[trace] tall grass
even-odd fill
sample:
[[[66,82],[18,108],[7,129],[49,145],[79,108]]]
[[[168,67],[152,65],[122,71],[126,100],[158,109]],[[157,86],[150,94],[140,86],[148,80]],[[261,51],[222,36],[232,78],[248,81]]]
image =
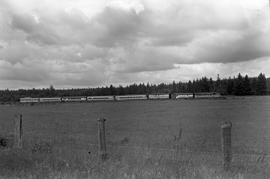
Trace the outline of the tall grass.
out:
[[[21,112],[23,116],[24,137],[23,142],[23,150],[0,149],[0,178],[121,178],[170,178],[213,178],[217,179],[228,178],[270,178],[269,156],[264,155],[270,152],[269,133],[269,112],[270,100],[263,98],[251,98],[242,100],[202,101],[152,101],[142,102],[138,101],[118,103],[102,103],[66,104],[23,106],[0,106],[0,132],[5,134],[13,131],[12,118],[15,112]],[[223,171],[222,162],[222,155],[220,151],[220,122],[229,119],[233,122],[232,136],[233,158],[231,170],[227,172]],[[98,155],[98,147],[90,144],[97,144],[97,120],[100,116],[108,119],[106,123],[107,141],[109,158],[104,162],[100,161]]]
[[[98,178],[118,178],[132,179],[139,178],[147,179],[149,178],[158,179],[169,178],[167,179],[188,178],[200,179],[203,178],[215,178],[219,179],[228,178],[269,178],[270,174],[269,160],[259,161],[256,160],[247,162],[236,157],[232,164],[231,170],[228,172],[223,171],[222,166],[222,159],[220,153],[201,153],[187,152],[181,147],[171,150],[161,150],[156,148],[144,147],[138,147],[113,145],[109,145],[109,158],[104,162],[99,159],[97,148],[95,145],[89,146],[88,150],[84,149],[70,149],[58,148],[50,141],[36,141],[38,142],[26,145],[23,150],[19,150],[11,149],[1,150],[0,157],[0,176],[3,178]]]

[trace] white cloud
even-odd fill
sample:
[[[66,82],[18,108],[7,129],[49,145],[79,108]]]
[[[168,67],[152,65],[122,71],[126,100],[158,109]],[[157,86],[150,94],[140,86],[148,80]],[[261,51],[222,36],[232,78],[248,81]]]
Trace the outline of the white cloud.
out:
[[[0,88],[16,88],[13,82],[26,87],[41,86],[47,86],[52,83],[56,86],[90,86],[107,85],[111,83],[127,83],[151,81],[158,82],[181,79],[185,80],[204,75],[214,76],[218,73],[228,75],[240,72],[245,72],[253,75],[260,72],[267,72],[266,67],[269,63],[270,47],[270,16],[267,2],[260,0],[256,1],[250,0],[240,0],[236,2],[232,0],[217,1],[213,0],[172,0],[168,1],[158,0],[104,0],[100,1],[70,0],[61,0],[57,1],[47,0],[38,3],[34,0],[23,0],[18,2],[5,0],[0,2],[0,82],[4,85]],[[179,64],[181,68],[176,68]]]

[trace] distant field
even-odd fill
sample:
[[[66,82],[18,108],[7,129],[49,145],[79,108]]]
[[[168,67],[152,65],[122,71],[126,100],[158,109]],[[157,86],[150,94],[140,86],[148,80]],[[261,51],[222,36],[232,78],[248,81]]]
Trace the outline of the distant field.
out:
[[[126,161],[137,155],[143,156],[150,152],[150,158],[156,161],[158,157],[163,157],[163,161],[174,161],[176,154],[176,145],[178,151],[185,153],[185,157],[190,153],[193,157],[185,158],[177,152],[177,156],[181,156],[182,161],[197,160],[200,164],[200,156],[204,156],[207,162],[208,169],[199,169],[206,173],[211,173],[211,168],[220,165],[220,122],[229,120],[233,123],[232,134],[233,153],[240,154],[255,155],[256,161],[261,155],[270,154],[270,96],[264,96],[262,97],[237,97],[224,100],[173,100],[108,102],[84,103],[41,104],[33,105],[0,105],[0,134],[12,133],[12,120],[15,113],[23,113],[24,143],[25,153],[38,143],[49,143],[53,150],[52,158],[53,162],[57,157],[64,161],[77,162],[75,169],[87,166],[92,164],[85,164],[97,154],[97,118],[102,117],[107,119],[106,123],[107,131],[107,140],[109,151],[114,159],[112,163],[115,165],[115,158],[119,158],[120,164],[123,164],[123,159],[128,168],[122,169],[123,174],[115,173],[116,178],[120,176],[123,178],[133,177],[132,171],[141,164],[139,161]],[[254,163],[251,174],[255,174],[259,173],[261,177],[267,176],[265,168],[261,171],[253,167],[258,166]],[[99,173],[104,174],[101,176],[107,178],[104,172],[94,171],[96,177],[100,179]],[[197,168],[191,164],[181,164],[182,167],[191,165],[190,168]],[[92,170],[91,172],[81,176],[83,178],[89,175],[93,176]],[[61,173],[59,177],[64,175],[61,166],[60,169]],[[0,166],[2,161],[9,161],[8,156],[4,160],[0,161]],[[187,177],[196,177],[191,174],[187,174]],[[264,167],[269,167],[269,162],[264,165]],[[183,132],[179,140],[179,132]],[[239,169],[240,173],[247,169]],[[25,174],[27,176],[27,169],[24,168]],[[10,171],[10,168],[6,168],[5,171]],[[175,174],[167,174],[171,177]],[[168,163],[163,166],[169,167]],[[63,168],[73,165],[69,164]],[[231,173],[234,176],[238,173]],[[235,163],[240,162],[235,159]],[[142,163],[147,162],[143,159]],[[247,166],[243,164],[242,168]],[[203,176],[209,176],[200,173]],[[3,177],[3,169],[1,169]],[[2,159],[4,154],[1,154]]]

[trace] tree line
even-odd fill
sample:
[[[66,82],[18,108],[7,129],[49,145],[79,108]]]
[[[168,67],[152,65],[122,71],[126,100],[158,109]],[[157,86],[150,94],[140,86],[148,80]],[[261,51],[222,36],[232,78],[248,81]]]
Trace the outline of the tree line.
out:
[[[270,78],[267,79],[264,74],[260,73],[257,77],[248,77],[248,75],[243,76],[239,73],[237,77],[220,79],[219,76],[215,81],[211,78],[204,77],[192,81],[184,82],[175,82],[169,83],[151,84],[147,83],[133,84],[125,86],[114,86],[112,85],[104,87],[91,88],[69,89],[55,89],[52,85],[48,88],[38,89],[34,89],[4,90],[0,90],[0,102],[14,102],[19,101],[19,98],[26,97],[51,97],[74,96],[89,96],[112,95],[142,94],[150,94],[173,93],[187,93],[210,92],[218,92],[224,95],[265,95],[270,94]]]

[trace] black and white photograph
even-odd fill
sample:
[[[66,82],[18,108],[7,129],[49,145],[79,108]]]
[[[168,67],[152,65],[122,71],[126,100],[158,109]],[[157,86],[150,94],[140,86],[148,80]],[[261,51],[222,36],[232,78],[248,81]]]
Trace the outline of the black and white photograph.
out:
[[[0,0],[0,179],[238,179],[270,179],[270,0],[39,0]]]

